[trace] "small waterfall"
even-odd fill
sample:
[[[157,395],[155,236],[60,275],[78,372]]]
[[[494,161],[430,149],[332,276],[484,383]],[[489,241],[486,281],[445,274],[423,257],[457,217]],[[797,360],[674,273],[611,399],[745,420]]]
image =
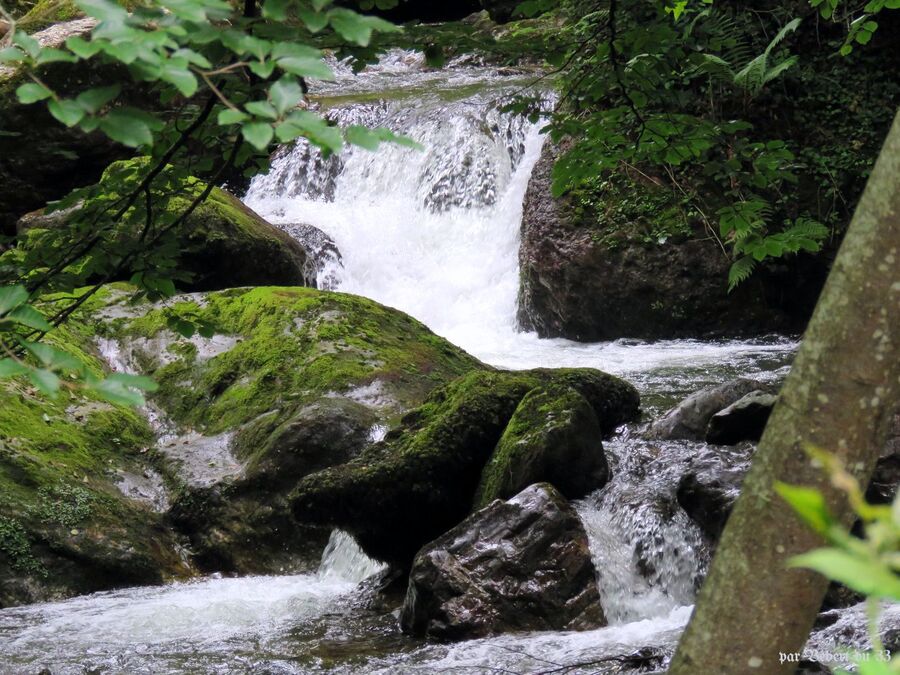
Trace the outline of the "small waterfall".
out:
[[[350,535],[340,530],[333,530],[324,551],[317,575],[319,579],[324,581],[336,579],[358,583],[386,568],[386,566],[368,557]]]

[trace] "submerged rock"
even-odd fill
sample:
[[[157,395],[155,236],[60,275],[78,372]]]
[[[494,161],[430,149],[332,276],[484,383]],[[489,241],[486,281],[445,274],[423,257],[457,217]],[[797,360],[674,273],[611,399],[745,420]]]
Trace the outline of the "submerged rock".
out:
[[[692,440],[701,440],[705,438],[710,421],[713,415],[731,405],[752,392],[766,389],[765,385],[757,381],[744,378],[739,378],[719,385],[713,386],[698,391],[667,412],[662,418],[652,424],[647,433],[650,438],[669,440],[683,439]]]
[[[495,499],[508,499],[533,483],[543,481],[550,483],[568,499],[575,499],[603,486],[609,478],[609,470],[601,441],[602,433],[593,410],[585,398],[572,388],[547,388],[539,387],[528,393],[516,409],[483,472],[475,499],[475,508],[481,508]]]
[[[713,444],[732,445],[742,441],[759,441],[762,435],[769,417],[777,400],[776,396],[764,391],[756,390],[744,396],[734,403],[714,414],[710,419],[706,435],[706,441]]]
[[[312,474],[300,482],[293,499],[297,520],[338,527],[351,533],[370,556],[407,568],[418,549],[461,521],[470,511],[484,469],[520,403],[533,389],[547,387],[570,387],[587,401],[602,433],[611,433],[619,425],[638,416],[640,398],[633,386],[611,375],[588,369],[567,369],[512,372],[475,371],[434,392],[423,405],[405,416],[401,427],[392,431],[383,442],[370,446],[350,462]],[[542,467],[558,478],[563,469],[546,465]],[[533,471],[534,478],[545,479]]]
[[[468,639],[511,631],[554,630],[583,630],[606,625],[586,534],[576,512],[551,485],[539,484],[527,488],[507,502],[496,500],[426,546],[416,555],[400,620],[402,629],[408,633],[446,639]]]

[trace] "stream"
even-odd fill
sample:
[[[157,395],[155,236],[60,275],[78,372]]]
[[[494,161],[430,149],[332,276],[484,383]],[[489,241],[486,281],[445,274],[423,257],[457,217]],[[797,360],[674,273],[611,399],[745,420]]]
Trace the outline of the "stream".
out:
[[[539,125],[500,111],[498,103],[534,79],[534,74],[459,61],[437,71],[426,68],[419,54],[395,50],[357,76],[344,64],[336,64],[337,81],[314,86],[315,100],[338,123],[386,126],[421,143],[422,151],[385,144],[376,153],[357,148],[327,159],[303,143],[280,149],[269,173],[254,179],[244,201],[264,217],[298,238],[308,236],[301,223],[317,226],[333,240],[341,256],[332,253],[319,272],[320,286],[368,297],[411,314],[439,334],[490,364],[511,369],[570,366],[595,367],[624,377],[640,388],[647,417],[654,417],[693,391],[740,375],[767,380],[784,377],[798,343],[781,335],[751,340],[578,343],[518,332],[516,325],[519,231],[525,189],[543,143]],[[607,486],[575,505],[588,532],[609,627],[591,631],[511,635],[452,644],[427,643],[400,635],[395,614],[371,606],[358,584],[379,570],[345,533],[334,532],[318,569],[307,574],[276,577],[210,578],[158,587],[117,590],[57,602],[0,610],[0,672],[5,673],[346,673],[608,673],[662,671],[687,620],[710,558],[699,529],[675,503],[675,489],[686,464],[709,450],[696,442],[642,442],[627,428],[605,444],[614,477]],[[865,646],[862,609],[847,609],[829,629],[844,645]],[[737,448],[735,462],[748,462],[749,450]],[[834,644],[822,633],[812,643]]]

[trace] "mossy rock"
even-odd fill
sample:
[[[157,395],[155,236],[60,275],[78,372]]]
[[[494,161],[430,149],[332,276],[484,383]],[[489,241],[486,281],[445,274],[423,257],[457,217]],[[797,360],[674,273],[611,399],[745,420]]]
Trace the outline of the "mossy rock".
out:
[[[610,474],[601,441],[602,433],[594,411],[583,396],[569,386],[547,388],[538,387],[527,394],[517,407],[483,472],[475,497],[474,509],[481,508],[495,499],[509,499],[530,485],[539,482],[549,482],[568,499],[580,498],[605,484]]]
[[[180,218],[208,186],[194,178],[176,179],[167,168],[154,181],[154,191],[174,183],[176,195],[160,201],[155,207],[154,224],[145,233],[143,216],[139,216],[140,225],[128,216],[105,232],[103,239],[69,272],[78,275],[77,281],[88,283],[106,272],[109,259],[115,260],[134,252],[132,267],[123,270],[119,279],[124,280],[149,265],[165,270],[169,262],[178,275],[177,283],[183,290],[210,290],[251,285],[316,285],[314,264],[301,244],[286,233],[267,222],[231,194],[217,187],[178,225]],[[65,211],[30,214],[19,221],[20,244],[17,251],[7,254],[6,259],[29,270],[52,266],[61,253],[70,250],[69,240],[81,241],[86,222],[93,226],[93,211],[85,212],[85,207],[73,207]],[[146,157],[113,163],[104,173],[97,188],[101,208],[108,209],[108,202],[139,181],[149,168]]]
[[[163,517],[146,503],[126,497],[118,486],[123,475],[141,475],[149,469],[153,436],[146,421],[134,410],[106,403],[77,390],[51,401],[24,384],[9,379],[0,385],[0,607],[129,585],[155,583],[192,573],[179,556],[179,540],[164,524]],[[83,336],[65,327],[54,332],[54,343],[89,364],[98,375],[102,367],[94,355],[82,349]]]
[[[32,3],[28,3],[28,10],[17,23],[23,29],[30,33],[44,29],[51,25],[85,17],[84,12],[71,0],[37,0]]]
[[[129,303],[130,286],[120,284],[107,287],[87,303],[79,319],[93,322],[105,341],[104,349],[121,361],[120,366],[151,376],[161,387],[150,399],[171,429],[172,439],[159,447],[160,459],[177,488],[170,517],[179,531],[189,536],[196,563],[205,570],[250,573],[302,568],[320,555],[329,531],[313,523],[307,528],[293,521],[286,496],[306,474],[350,460],[371,442],[370,434],[397,421],[406,411],[421,404],[431,391],[461,375],[484,366],[407,315],[364,298],[297,287],[248,288],[178,296],[162,304]],[[185,337],[169,327],[191,322],[209,326],[214,335]]]
[[[350,462],[314,473],[301,481],[293,499],[294,514],[298,521],[339,527],[353,534],[368,554],[401,567],[408,567],[417,549],[460,522],[470,511],[484,469],[521,401],[534,389],[548,385],[570,387],[589,403],[597,428],[610,432],[626,421],[636,418],[639,412],[639,397],[632,385],[605,373],[588,369],[569,369],[514,372],[474,371],[433,393],[423,405],[405,416],[401,427],[392,431],[382,443],[371,446]]]

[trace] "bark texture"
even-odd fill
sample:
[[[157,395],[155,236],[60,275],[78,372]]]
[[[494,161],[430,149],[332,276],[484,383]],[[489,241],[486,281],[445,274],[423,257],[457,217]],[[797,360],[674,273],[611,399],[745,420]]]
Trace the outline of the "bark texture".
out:
[[[884,445],[888,427],[900,396],[900,119],[897,115],[818,304],[790,374],[764,434],[739,499],[727,525],[694,614],[671,665],[668,675],[695,675],[699,673],[763,673],[773,675],[792,673],[797,664],[780,663],[779,654],[802,651],[828,583],[816,573],[786,567],[789,557],[823,545],[821,539],[810,531],[772,489],[776,480],[811,486],[824,492],[833,512],[849,526],[853,517],[842,494],[833,489],[822,469],[813,466],[803,450],[809,443],[838,454],[861,482],[867,482]]]

